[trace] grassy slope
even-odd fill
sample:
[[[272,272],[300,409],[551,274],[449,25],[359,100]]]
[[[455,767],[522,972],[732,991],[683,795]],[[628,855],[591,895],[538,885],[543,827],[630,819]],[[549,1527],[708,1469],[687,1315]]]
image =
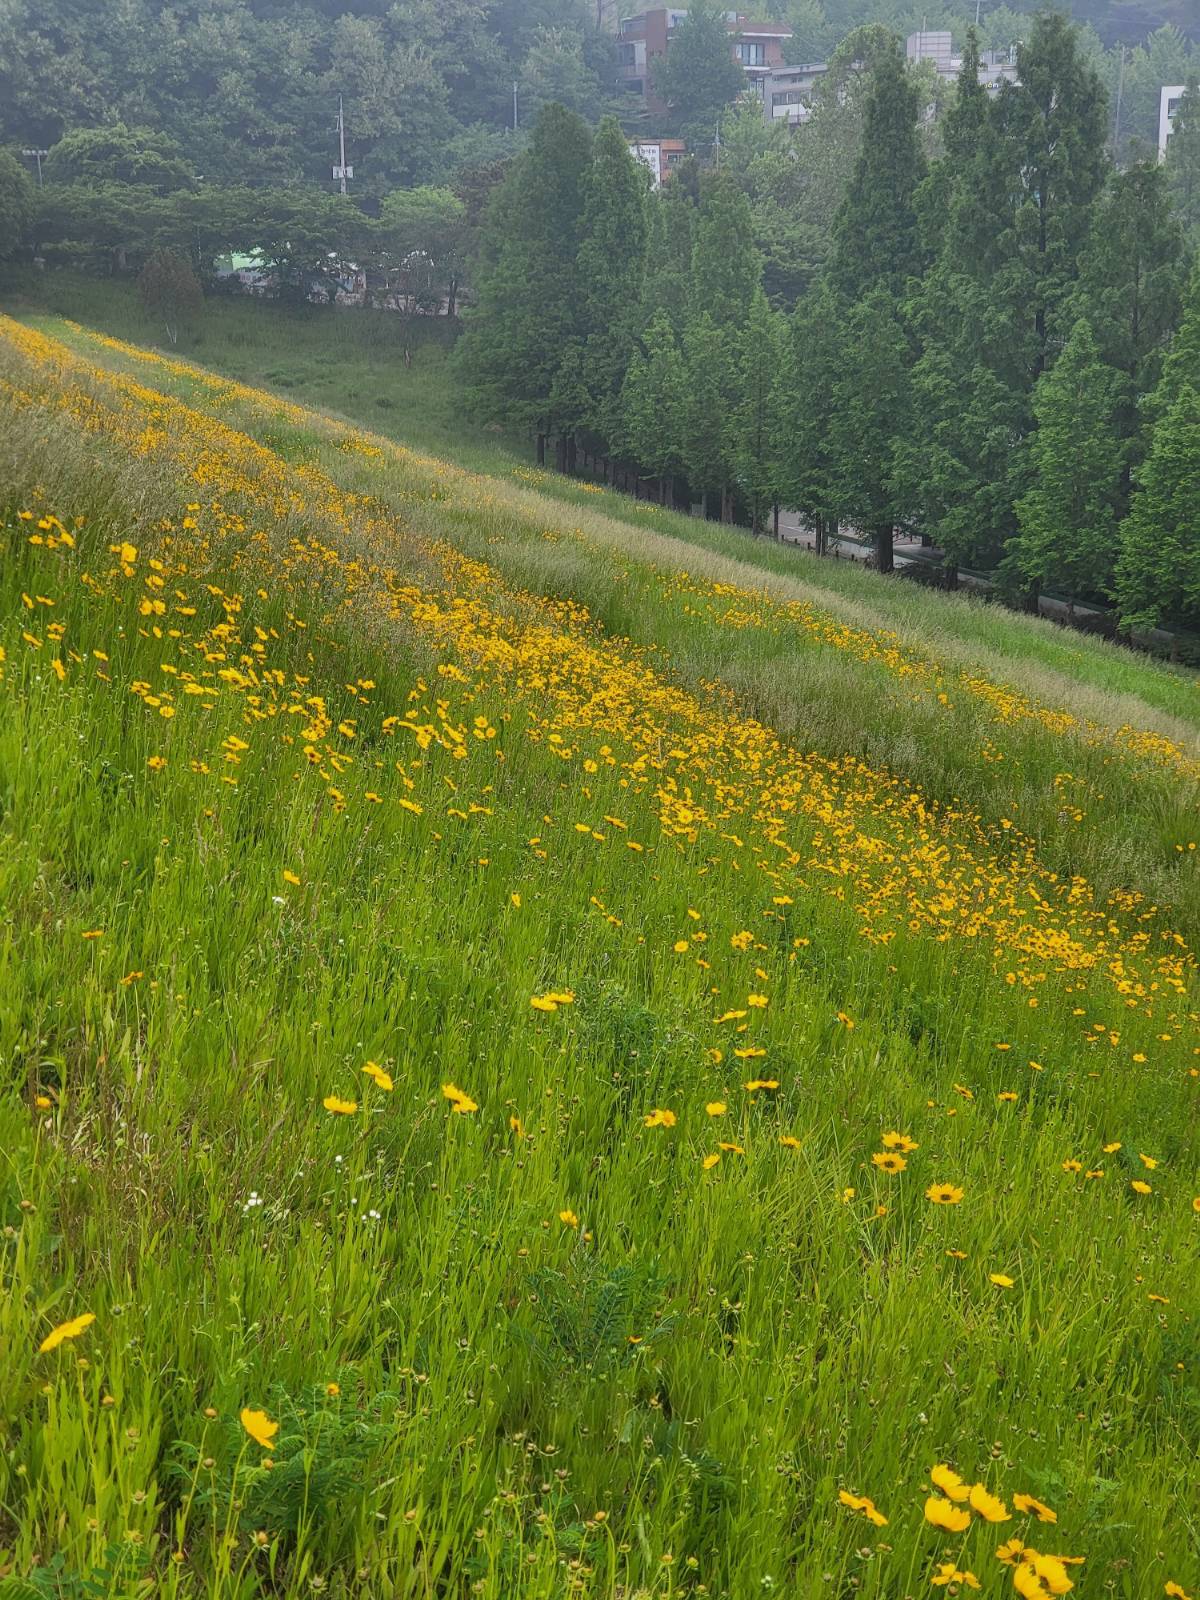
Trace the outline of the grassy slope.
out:
[[[603,496],[466,473],[72,335],[87,356],[189,401],[192,416],[9,351],[3,370],[33,404],[9,411],[0,464],[4,521],[1,898],[9,908],[0,1043],[15,1088],[0,1103],[7,1173],[4,1333],[20,1357],[0,1414],[11,1445],[0,1466],[0,1560],[23,1570],[56,1548],[87,1571],[132,1530],[165,1591],[226,1595],[308,1591],[481,1594],[762,1593],[764,1578],[799,1595],[917,1593],[944,1554],[1007,1586],[992,1549],[1025,1520],[940,1540],[921,1519],[923,1473],[935,1459],[1059,1507],[1040,1547],[1089,1555],[1078,1592],[1140,1595],[1191,1580],[1187,1433],[1196,1402],[1193,1016],[1185,999],[1146,987],[1164,926],[1195,934],[1195,682],[1045,626],[951,603]],[[1114,943],[1098,967],[1039,951],[1020,932],[1031,887],[1045,899],[1035,922]],[[446,615],[363,579],[361,558],[384,551],[427,596],[467,594],[475,609]],[[76,552],[32,547],[14,513],[29,506],[88,515]],[[87,1308],[92,1367],[29,1354],[50,1323]],[[244,1403],[281,1418],[280,1477],[263,1472],[234,1419]],[[381,719],[409,708],[467,737],[396,751]],[[1119,891],[1110,937],[1045,869]],[[885,1128],[907,1129],[921,1146],[897,1178],[870,1162]],[[320,582],[283,540],[315,533],[338,557]],[[749,710],[821,760],[760,753]],[[872,1494],[892,1520],[881,1532],[834,1499],[839,1485]],[[260,483],[303,486],[306,510],[264,516]],[[250,1506],[230,1554],[220,1544],[235,1476]],[[198,491],[186,465],[194,439],[210,443],[219,474]],[[777,807],[799,805],[795,860],[778,855]],[[206,540],[183,565],[181,519],[194,494]],[[317,694],[330,716],[318,737],[285,710]],[[322,1479],[307,1513],[297,1498],[305,1438]],[[270,441],[273,457],[247,456],[210,417]],[[963,1184],[963,1205],[939,1210],[921,1192],[934,1179]],[[447,1118],[438,1085],[468,1089],[480,1110]],[[357,1087],[368,1056],[395,1076],[391,1095]],[[539,1016],[528,995],[571,986],[576,1004]],[[52,618],[66,625],[64,683],[48,667]],[[1166,905],[1140,949],[1138,889]],[[1128,743],[1123,724],[1177,739],[1175,752]],[[737,1061],[734,1009],[765,1056]],[[363,1102],[353,1119],[320,1110],[330,1091]],[[140,549],[127,578],[106,547],[125,538]],[[491,568],[464,572],[436,543],[444,539]],[[1091,1183],[1061,1167],[1077,1155],[1107,1173]],[[144,562],[156,547],[171,570],[161,592]],[[678,1114],[674,1128],[642,1126],[656,1105]],[[209,686],[192,699],[165,660]],[[246,596],[231,612],[204,583]],[[107,419],[84,446],[79,416]]]

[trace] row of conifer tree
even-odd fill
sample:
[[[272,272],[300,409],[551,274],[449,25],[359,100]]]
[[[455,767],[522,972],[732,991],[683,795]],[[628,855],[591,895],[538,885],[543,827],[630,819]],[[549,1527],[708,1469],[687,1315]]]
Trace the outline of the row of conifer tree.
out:
[[[797,509],[823,542],[838,524],[870,534],[876,566],[890,571],[895,529],[917,531],[941,550],[950,581],[961,567],[991,572],[1011,593],[1059,592],[1070,601],[1114,601],[1122,626],[1200,630],[1200,283],[1156,161],[1115,169],[1105,146],[1109,117],[1101,84],[1081,57],[1072,24],[1054,11],[1039,14],[1019,55],[1019,82],[990,99],[978,82],[976,41],[969,38],[956,96],[937,129],[939,154],[927,160],[918,95],[898,42],[871,63],[861,150],[838,212],[825,268],[795,308],[767,302],[746,198],[726,172],[686,164],[653,193],[614,119],[592,134],[575,115],[551,105],[493,201],[482,238],[474,304],[459,353],[464,380],[479,411],[560,441],[566,462],[582,447],[628,461],[663,487],[763,530],[776,506]]]

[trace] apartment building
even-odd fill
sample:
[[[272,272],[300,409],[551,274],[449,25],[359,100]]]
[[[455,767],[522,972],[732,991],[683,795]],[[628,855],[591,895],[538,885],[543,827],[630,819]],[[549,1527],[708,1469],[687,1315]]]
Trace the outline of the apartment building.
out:
[[[674,32],[687,17],[687,8],[652,8],[620,20],[618,31],[621,78],[625,89],[641,98],[650,114],[662,116],[667,108],[654,89],[654,63],[667,55]],[[748,86],[761,96],[766,77],[771,70],[783,64],[785,43],[792,37],[792,29],[785,24],[755,21],[743,13],[731,10],[726,15],[731,51],[744,70]]]

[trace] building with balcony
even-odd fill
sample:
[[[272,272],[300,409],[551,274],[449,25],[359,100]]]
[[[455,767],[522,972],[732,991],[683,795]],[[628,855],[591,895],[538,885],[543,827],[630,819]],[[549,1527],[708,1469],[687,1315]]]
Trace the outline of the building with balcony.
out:
[[[938,30],[917,32],[908,36],[906,43],[906,55],[909,62],[931,61],[940,78],[949,81],[957,78],[962,68],[962,57],[954,54],[951,32]],[[981,52],[979,78],[989,95],[995,97],[1004,82],[1016,83],[1018,77],[1014,49]]]
[[[618,31],[621,80],[626,90],[639,96],[650,113],[661,117],[668,108],[654,90],[654,63],[667,55],[674,32],[687,17],[687,8],[652,8],[620,20]],[[755,22],[743,13],[730,10],[726,15],[732,54],[744,69],[748,87],[761,95],[768,72],[783,64],[785,43],[792,37],[792,29],[783,23]]]
[[[827,63],[810,63],[801,65],[774,68],[765,75],[761,87],[765,116],[768,123],[786,122],[789,127],[797,127],[812,115],[812,104],[818,85],[828,70]]]

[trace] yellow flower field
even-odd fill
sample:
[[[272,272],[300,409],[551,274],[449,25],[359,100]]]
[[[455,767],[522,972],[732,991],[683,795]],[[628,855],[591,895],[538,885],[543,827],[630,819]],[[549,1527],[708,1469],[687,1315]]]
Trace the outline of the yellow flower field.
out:
[[[1200,701],[1155,678],[1107,703],[1082,655],[1077,680],[871,617],[858,594],[794,592],[786,575],[621,519],[600,494],[584,508],[416,455],[337,420],[68,324],[47,332],[0,318],[0,846],[4,1393],[0,1403],[0,1575],[37,1584],[42,1574],[111,1595],[851,1596],[1200,1594],[1195,1449],[1200,1416],[1200,1053],[1195,970]]]

